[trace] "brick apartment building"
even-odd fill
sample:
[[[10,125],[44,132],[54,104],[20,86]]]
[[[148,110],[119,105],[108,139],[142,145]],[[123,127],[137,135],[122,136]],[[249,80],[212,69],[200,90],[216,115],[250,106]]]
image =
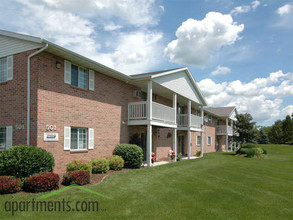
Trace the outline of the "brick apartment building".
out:
[[[151,166],[151,152],[156,153],[158,160],[168,160],[169,150],[173,149],[176,154],[180,153],[189,158],[198,151],[205,153],[226,150],[232,146],[233,124],[236,112],[235,107],[206,108],[207,104],[191,74],[187,68],[181,68],[129,76],[66,49],[44,39],[0,30],[0,151],[8,149],[12,146],[22,144],[34,145],[45,149],[53,154],[56,163],[55,172],[64,172],[69,161],[80,158],[87,160],[104,157],[111,155],[116,145],[120,143],[129,143],[130,138],[137,133],[144,153],[144,160]]]

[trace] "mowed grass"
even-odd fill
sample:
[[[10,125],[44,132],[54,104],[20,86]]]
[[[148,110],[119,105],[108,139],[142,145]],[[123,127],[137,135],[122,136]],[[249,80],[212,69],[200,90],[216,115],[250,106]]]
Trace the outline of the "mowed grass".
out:
[[[293,147],[282,145],[262,145],[268,152],[266,159],[244,158],[235,156],[231,153],[215,153],[205,154],[203,159],[184,161],[161,166],[118,173],[107,177],[103,183],[88,188],[110,197],[114,200],[105,198],[77,189],[70,190],[40,201],[54,201],[69,200],[73,203],[79,200],[92,201],[99,200],[99,212],[16,212],[13,217],[34,219],[49,218],[55,219],[59,218],[66,219],[192,219],[293,219]],[[11,212],[5,212],[4,207],[5,201],[29,201],[43,195],[47,193],[37,194],[17,194],[0,196],[0,206],[1,218],[12,217]]]

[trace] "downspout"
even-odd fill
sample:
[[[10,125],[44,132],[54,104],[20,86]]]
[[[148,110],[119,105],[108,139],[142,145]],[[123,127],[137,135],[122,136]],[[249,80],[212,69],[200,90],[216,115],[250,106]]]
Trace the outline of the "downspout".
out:
[[[30,145],[30,59],[34,56],[40,53],[46,49],[48,48],[48,42],[44,47],[37,51],[33,53],[28,56],[27,65],[27,145]]]

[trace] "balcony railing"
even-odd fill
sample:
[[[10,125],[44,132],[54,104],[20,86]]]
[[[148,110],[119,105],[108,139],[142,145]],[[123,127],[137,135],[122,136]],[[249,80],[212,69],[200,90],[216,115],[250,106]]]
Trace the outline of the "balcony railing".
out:
[[[177,121],[178,127],[188,127],[188,114],[178,114],[177,117]],[[195,128],[199,128],[200,130],[201,126],[202,118],[198,116],[191,114],[191,127]]]
[[[232,126],[220,125],[218,125],[216,129],[216,134],[219,135],[227,135],[225,134],[229,135],[233,135],[233,130]]]
[[[153,102],[152,105],[152,120],[163,121],[161,122],[171,123],[175,124],[175,109],[155,102]],[[147,102],[132,102],[128,104],[128,120],[146,120],[147,118]]]

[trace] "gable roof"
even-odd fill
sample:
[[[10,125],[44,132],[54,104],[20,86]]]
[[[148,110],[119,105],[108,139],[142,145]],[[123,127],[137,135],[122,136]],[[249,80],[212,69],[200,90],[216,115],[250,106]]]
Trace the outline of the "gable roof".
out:
[[[224,117],[225,118],[230,117],[234,110],[236,110],[236,107],[235,106],[231,106],[229,107],[210,107],[203,109],[207,112],[215,115],[220,117]]]
[[[0,36],[4,36],[28,42],[32,42],[40,45],[39,48],[41,48],[47,45],[46,51],[68,60],[72,61],[78,65],[84,66],[112,77],[118,79],[127,83],[131,82],[135,85],[136,80],[152,80],[156,78],[161,78],[156,80],[161,82],[163,77],[174,74],[180,74],[184,71],[187,76],[185,80],[185,84],[188,84],[190,89],[189,93],[192,94],[191,90],[195,93],[186,97],[198,102],[205,106],[207,105],[206,101],[201,93],[199,88],[187,67],[182,68],[178,68],[153,72],[146,73],[129,76],[88,58],[74,52],[58,45],[45,39],[37,37],[26,35],[8,31],[0,30]],[[183,91],[179,91],[184,97],[184,92],[184,88],[179,88]]]

